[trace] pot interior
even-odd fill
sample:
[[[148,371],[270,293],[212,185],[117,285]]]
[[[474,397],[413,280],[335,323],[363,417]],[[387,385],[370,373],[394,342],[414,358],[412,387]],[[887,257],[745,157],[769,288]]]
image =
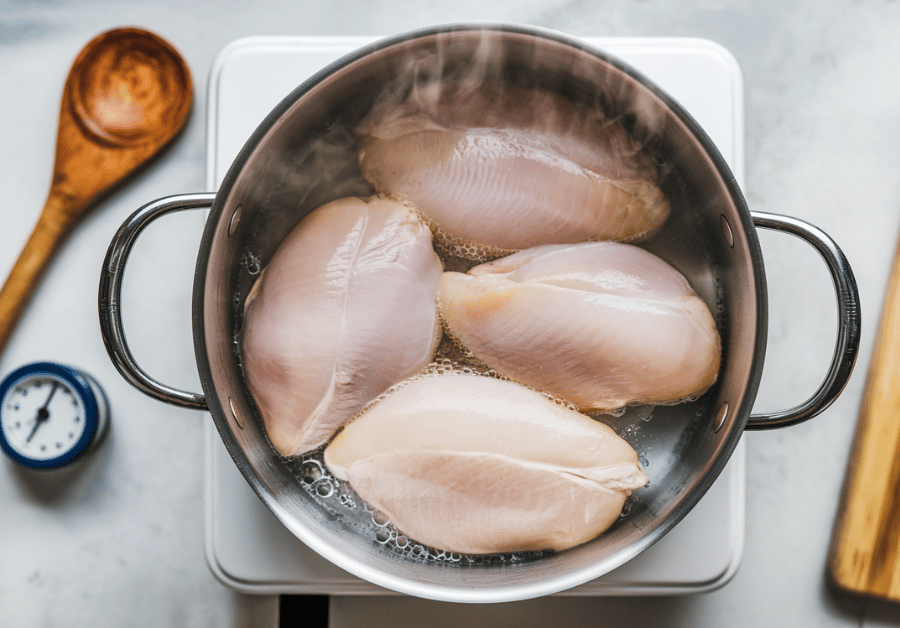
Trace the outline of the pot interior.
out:
[[[425,31],[375,44],[328,67],[287,97],[253,134],[225,178],[207,224],[198,261],[194,308],[197,360],[210,409],[224,443],[250,484],[281,521],[311,548],[357,576],[404,593],[451,601],[509,601],[560,591],[602,575],[649,547],[690,510],[722,470],[743,431],[758,386],[765,339],[765,291],[759,247],[748,210],[730,172],[708,138],[679,106],[627,66],[563,36],[516,27],[463,27]],[[242,377],[238,344],[243,304],[247,292],[285,235],[309,212],[328,201],[348,195],[369,196],[373,191],[359,173],[351,130],[377,99],[403,92],[425,77],[496,79],[551,90],[622,120],[660,165],[662,187],[672,206],[672,214],[661,233],[642,245],[680,270],[714,313],[723,343],[723,363],[718,383],[701,398],[681,405],[631,408],[621,416],[600,416],[636,449],[650,479],[648,486],[635,492],[616,524],[602,536],[562,553],[533,553],[473,559],[428,551],[399,537],[321,470],[314,460],[285,460],[269,445]]]

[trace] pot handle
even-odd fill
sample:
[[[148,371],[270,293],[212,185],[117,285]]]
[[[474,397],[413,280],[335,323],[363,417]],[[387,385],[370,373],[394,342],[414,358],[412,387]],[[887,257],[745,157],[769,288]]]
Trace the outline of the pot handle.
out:
[[[143,229],[154,220],[170,212],[211,207],[215,198],[214,193],[199,193],[169,196],[152,202],[135,211],[117,231],[110,245],[103,266],[99,290],[99,311],[101,334],[109,356],[119,372],[128,382],[146,394],[167,403],[195,410],[208,410],[205,395],[185,391],[162,384],[151,377],[136,363],[126,341],[121,316],[121,287],[126,263],[136,239]]]
[[[838,337],[831,364],[824,380],[817,391],[804,403],[788,410],[769,414],[751,414],[745,429],[756,430],[784,427],[802,422],[815,416],[827,409],[843,390],[853,370],[859,346],[861,317],[859,296],[854,275],[842,251],[830,237],[818,228],[804,221],[790,217],[760,212],[750,212],[757,227],[783,231],[800,238],[817,250],[827,265],[833,281],[837,299],[838,313]]]

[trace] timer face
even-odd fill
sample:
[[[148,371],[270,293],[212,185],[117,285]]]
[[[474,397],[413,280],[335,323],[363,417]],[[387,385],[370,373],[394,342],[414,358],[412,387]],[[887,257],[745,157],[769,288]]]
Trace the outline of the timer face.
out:
[[[59,378],[46,374],[21,381],[8,390],[2,400],[2,433],[8,444],[14,451],[26,458],[38,461],[50,461],[66,454],[81,443],[86,431],[86,412],[84,404],[67,383]]]
[[[99,384],[90,376],[67,366],[49,362],[39,362],[21,366],[0,382],[0,449],[15,462],[28,467],[48,470],[63,467],[96,448],[106,432],[109,424],[109,408],[106,396]]]

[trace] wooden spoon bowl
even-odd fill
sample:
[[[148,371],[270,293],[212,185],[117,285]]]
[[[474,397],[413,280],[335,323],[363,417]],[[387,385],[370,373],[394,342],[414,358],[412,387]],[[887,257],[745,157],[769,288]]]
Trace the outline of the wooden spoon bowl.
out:
[[[174,138],[184,126],[192,106],[193,88],[189,69],[179,53],[168,43],[153,33],[135,28],[120,28],[103,33],[89,42],[76,58],[65,83],[60,112],[53,179],[46,203],[31,234],[0,293],[0,353],[5,346],[19,317],[45,268],[65,236],[95,202],[135,172]]]
[[[180,128],[190,109],[191,99],[184,97],[192,92],[190,74],[176,50],[155,35],[136,29],[120,29],[102,34],[82,51],[71,68],[74,79],[69,81],[67,87],[73,111],[78,122],[99,140],[118,146],[135,146],[169,140],[173,128]]]

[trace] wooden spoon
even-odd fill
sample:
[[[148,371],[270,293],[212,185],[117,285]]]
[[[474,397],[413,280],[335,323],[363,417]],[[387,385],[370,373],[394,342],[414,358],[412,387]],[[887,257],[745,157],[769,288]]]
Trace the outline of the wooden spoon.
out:
[[[46,266],[69,231],[96,201],[145,163],[176,136],[183,126],[191,109],[193,90],[189,69],[179,54],[171,45],[152,33],[137,28],[121,28],[102,33],[87,44],[73,63],[64,87],[59,122],[53,178],[47,201],[32,232],[0,293],[0,354],[5,347],[14,327]]]

